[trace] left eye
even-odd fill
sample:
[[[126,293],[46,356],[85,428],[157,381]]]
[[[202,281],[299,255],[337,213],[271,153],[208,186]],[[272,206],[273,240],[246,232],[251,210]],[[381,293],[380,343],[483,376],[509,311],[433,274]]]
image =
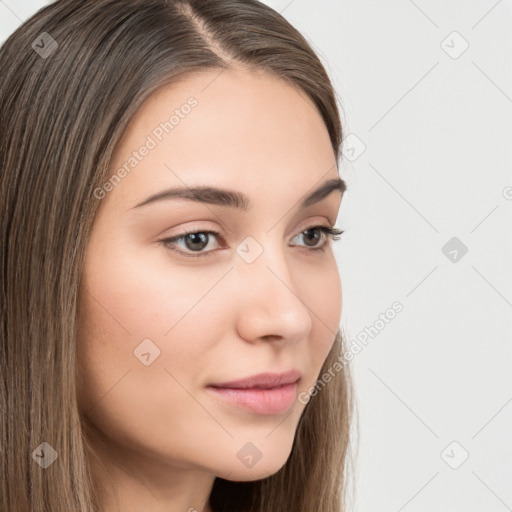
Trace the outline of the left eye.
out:
[[[306,247],[312,247],[315,249],[319,249],[317,242],[323,239],[322,248],[327,242],[327,235],[334,237],[333,228],[326,226],[315,226],[302,231],[296,237],[303,236],[306,241]],[[311,245],[308,244],[311,242]]]
[[[207,256],[214,252],[213,250],[206,251],[202,250],[209,245],[210,237],[213,234],[217,239],[221,234],[213,231],[194,231],[186,232],[180,235],[160,241],[165,247],[169,249],[187,256],[195,257],[202,256]],[[295,238],[302,236],[306,241],[305,247],[309,247],[312,250],[323,250],[327,242],[328,235],[334,240],[338,240],[343,231],[330,226],[318,225],[306,229],[297,234]],[[182,249],[177,249],[178,242],[184,242],[185,249],[192,252],[185,251]],[[323,243],[319,246],[317,242],[323,239]]]

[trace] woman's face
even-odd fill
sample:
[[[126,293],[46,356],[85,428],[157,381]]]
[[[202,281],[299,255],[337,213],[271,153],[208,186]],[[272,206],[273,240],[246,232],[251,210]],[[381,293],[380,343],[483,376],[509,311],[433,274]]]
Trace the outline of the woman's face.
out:
[[[96,193],[101,201],[87,249],[80,296],[79,397],[81,409],[102,439],[107,439],[111,450],[165,466],[196,469],[232,480],[256,480],[279,471],[290,454],[298,421],[305,407],[296,397],[315,383],[338,330],[341,313],[341,284],[329,236],[318,229],[302,233],[316,226],[334,226],[342,195],[337,187],[302,206],[303,200],[326,182],[339,179],[328,132],[319,114],[305,94],[266,72],[237,69],[194,74],[151,95],[132,120],[115,152],[112,171],[118,176]],[[301,380],[280,390],[214,391],[210,386],[269,372],[280,373],[295,369]],[[211,187],[245,195],[246,204],[231,202],[235,195],[211,193],[194,196],[194,187]],[[176,197],[164,192],[179,187],[188,197]]]

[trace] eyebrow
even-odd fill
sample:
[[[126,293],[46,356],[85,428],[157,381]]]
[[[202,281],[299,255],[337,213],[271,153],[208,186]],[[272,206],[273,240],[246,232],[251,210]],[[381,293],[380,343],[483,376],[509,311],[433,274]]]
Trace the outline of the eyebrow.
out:
[[[201,186],[197,187],[175,188],[168,189],[150,196],[132,208],[136,208],[144,206],[148,204],[164,200],[175,199],[185,199],[205,203],[247,210],[249,203],[249,199],[244,194],[235,191],[207,186]],[[320,201],[326,197],[332,192],[338,190],[343,194],[347,187],[346,182],[340,178],[335,178],[327,181],[304,197],[300,205],[303,208],[307,207]]]

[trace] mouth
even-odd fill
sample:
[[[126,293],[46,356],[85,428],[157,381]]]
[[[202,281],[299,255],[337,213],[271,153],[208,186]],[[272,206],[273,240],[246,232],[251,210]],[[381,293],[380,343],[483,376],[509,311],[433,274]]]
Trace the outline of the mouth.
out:
[[[260,415],[272,415],[284,413],[290,409],[296,399],[298,384],[302,376],[296,369],[281,374],[269,373],[261,374],[239,380],[208,385],[207,389],[218,398],[232,405]]]

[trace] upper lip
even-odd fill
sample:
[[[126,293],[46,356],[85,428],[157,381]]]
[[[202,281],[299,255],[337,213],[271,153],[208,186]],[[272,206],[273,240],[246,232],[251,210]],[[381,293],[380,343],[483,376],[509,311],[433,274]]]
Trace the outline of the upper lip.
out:
[[[282,373],[262,373],[242,379],[226,382],[211,384],[209,385],[213,387],[239,389],[257,388],[266,389],[274,388],[280,386],[297,382],[301,378],[301,374],[296,368]]]

